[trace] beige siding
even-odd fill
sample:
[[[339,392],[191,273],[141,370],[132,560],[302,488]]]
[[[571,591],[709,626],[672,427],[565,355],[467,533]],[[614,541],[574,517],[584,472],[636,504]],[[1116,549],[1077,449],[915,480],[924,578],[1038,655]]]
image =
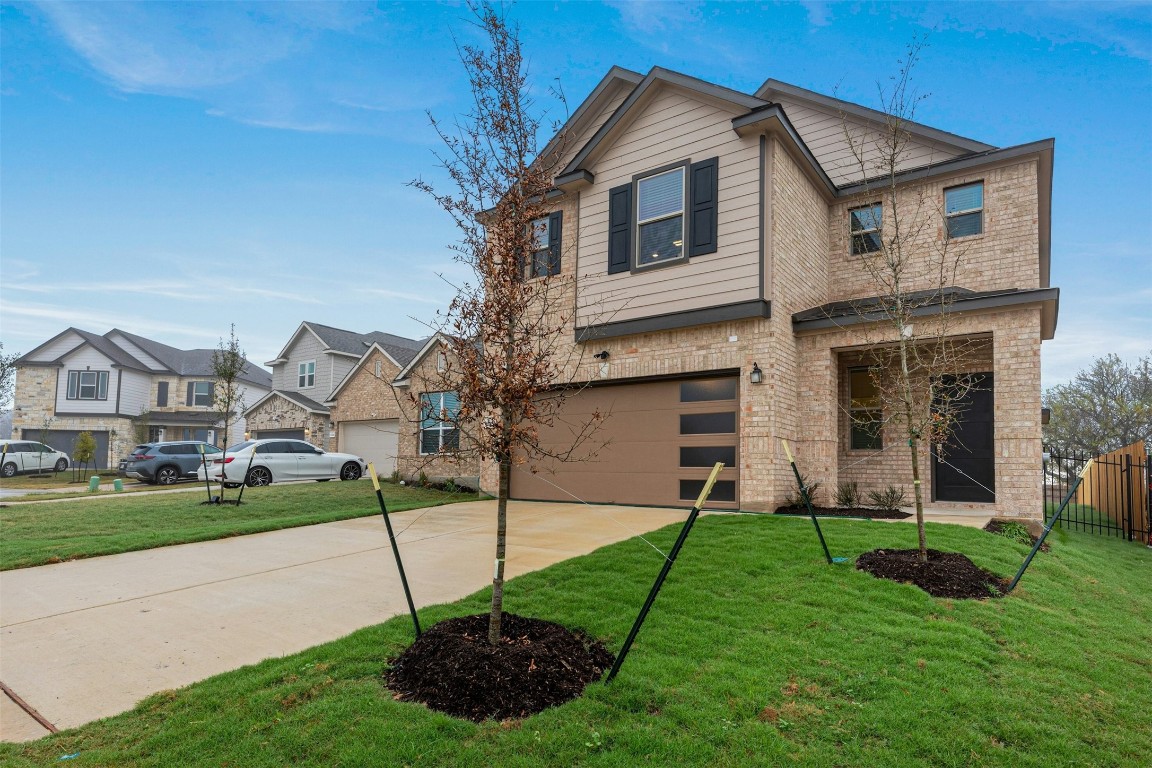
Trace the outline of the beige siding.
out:
[[[119,395],[119,413],[129,416],[135,416],[150,408],[151,378],[149,374],[121,369],[117,371],[121,380]],[[116,399],[116,392],[109,392],[110,399]]]
[[[596,132],[610,117],[631,92],[633,87],[630,85],[620,87],[610,98],[590,122],[580,130],[568,136],[561,154],[561,159],[556,167],[563,168],[583,148]]]
[[[113,414],[116,410],[116,397],[119,369],[113,368],[111,361],[101,353],[90,347],[86,346],[64,358],[57,383],[56,409],[61,413],[102,413]],[[109,372],[107,400],[67,400],[68,371],[81,371],[88,370]]]
[[[51,362],[59,358],[66,353],[83,343],[83,339],[77,334],[70,332],[64,335],[60,338],[48,344],[34,356],[29,356],[29,359],[38,362]]]
[[[597,183],[580,194],[579,269],[581,288],[576,325],[622,321],[751,300],[759,297],[759,195],[759,138],[739,138],[729,124],[736,112],[699,102],[674,89],[667,88],[656,94],[593,166]],[[608,211],[608,189],[632,181],[633,175],[686,160],[699,161],[715,156],[719,157],[718,253],[693,258],[690,263],[655,269],[644,273],[607,275]]]
[[[786,97],[778,100],[792,124],[829,177],[836,186],[861,182],[865,178],[882,174],[884,169],[877,170],[875,165],[880,154],[876,147],[883,140],[884,132],[870,126],[862,120],[838,113],[834,110],[801,103]],[[941,162],[968,153],[943,144],[921,139],[911,141],[901,157],[897,170],[909,169]],[[864,167],[858,162],[851,149],[852,144],[863,149]]]
[[[152,370],[161,371],[165,369],[165,365],[154,358],[147,353],[141,348],[126,338],[118,334],[114,334],[109,338],[112,342]]]

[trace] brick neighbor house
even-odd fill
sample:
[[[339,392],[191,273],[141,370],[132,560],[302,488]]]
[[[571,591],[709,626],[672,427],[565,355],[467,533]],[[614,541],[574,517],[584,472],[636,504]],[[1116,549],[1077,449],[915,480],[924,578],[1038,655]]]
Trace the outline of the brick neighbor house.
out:
[[[180,350],[140,336],[116,329],[102,335],[70,327],[18,359],[14,394],[13,435],[43,442],[71,454],[78,433],[90,430],[96,442],[96,468],[111,468],[139,440],[201,440],[223,446],[241,439],[246,427],[242,415],[230,424],[231,435],[223,435],[221,415],[213,410],[214,379],[211,349]],[[268,372],[251,361],[240,376],[240,395],[244,402],[253,402],[268,393],[272,382]]]
[[[513,472],[514,498],[690,506],[715,460],[727,465],[712,496],[713,506],[771,511],[796,487],[777,438],[791,440],[803,470],[826,488],[856,480],[864,491],[893,483],[911,491],[908,446],[892,429],[863,430],[852,411],[872,404],[861,371],[862,347],[893,342],[893,332],[866,310],[879,292],[860,266],[860,248],[890,220],[868,180],[853,174],[844,126],[859,136],[883,130],[883,114],[770,79],[750,95],[656,67],[646,75],[613,67],[565,125],[565,153],[548,222],[559,241],[557,279],[572,284],[573,342],[587,351],[570,379],[593,383],[567,401],[569,414],[610,413],[601,434],[606,443],[594,461],[551,466],[547,473]],[[919,199],[939,209],[938,222],[923,234],[925,248],[945,237],[964,250],[955,285],[944,286],[951,332],[974,343],[970,371],[984,374],[981,395],[972,399],[957,432],[964,464],[940,462],[925,449],[925,498],[935,508],[978,509],[1005,516],[1034,517],[1041,515],[1040,348],[1055,332],[1059,293],[1049,282],[1053,140],[1001,148],[911,122],[911,144],[896,171],[898,207]],[[493,468],[485,468],[485,487],[495,487]],[[928,283],[909,287],[940,291]]]

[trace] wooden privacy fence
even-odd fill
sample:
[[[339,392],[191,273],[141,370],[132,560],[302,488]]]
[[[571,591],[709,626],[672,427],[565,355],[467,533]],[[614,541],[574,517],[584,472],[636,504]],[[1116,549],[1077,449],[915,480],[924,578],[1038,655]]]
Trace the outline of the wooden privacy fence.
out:
[[[1059,500],[1088,461],[1092,463],[1069,508],[1062,517],[1061,524],[1071,528],[1147,542],[1152,534],[1152,500],[1150,496],[1150,471],[1149,460],[1144,443],[1137,443],[1100,456],[1049,454],[1045,466],[1045,517],[1050,516]]]

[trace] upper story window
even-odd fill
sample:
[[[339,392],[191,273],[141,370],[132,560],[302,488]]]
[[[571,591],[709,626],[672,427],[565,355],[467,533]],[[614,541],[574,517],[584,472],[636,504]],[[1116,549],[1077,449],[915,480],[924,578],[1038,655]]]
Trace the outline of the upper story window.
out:
[[[67,400],[107,400],[109,375],[109,371],[68,371]]]
[[[981,234],[983,229],[984,187],[982,182],[944,189],[946,231],[949,239]]]
[[[850,448],[854,450],[879,450],[883,448],[881,430],[883,418],[881,398],[871,372],[868,368],[854,368],[848,370],[850,433]]]
[[[526,266],[526,274],[528,278],[548,277],[559,274],[561,267],[561,254],[560,250],[562,218],[562,212],[555,212],[532,222],[532,250]]]
[[[696,162],[685,161],[637,175],[631,182],[609,190],[608,274],[639,271],[657,266],[683,263],[692,257],[717,252],[718,172],[718,157]]]
[[[684,224],[685,170],[683,166],[669,171],[637,180],[637,248],[636,263],[637,268],[682,259],[684,254]]]
[[[156,407],[165,407],[168,405],[169,387],[169,382],[165,381],[162,381],[157,383],[157,390]]]
[[[459,450],[459,431],[456,423],[459,413],[459,402],[456,392],[434,392],[421,394],[420,454],[426,455]]]
[[[186,405],[196,407],[208,407],[212,405],[214,393],[214,383],[211,381],[200,381],[196,382],[189,382],[187,392]]]
[[[851,251],[853,255],[860,255],[879,251],[882,247],[881,233],[882,217],[882,204],[877,203],[850,209]]]
[[[302,362],[298,366],[298,388],[310,388],[315,386],[315,361]]]

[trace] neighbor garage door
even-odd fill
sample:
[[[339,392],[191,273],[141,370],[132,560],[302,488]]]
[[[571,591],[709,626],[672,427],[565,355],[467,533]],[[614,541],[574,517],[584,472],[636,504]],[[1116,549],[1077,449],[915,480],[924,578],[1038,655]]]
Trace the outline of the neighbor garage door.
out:
[[[391,475],[396,469],[396,459],[398,443],[399,419],[357,422],[342,422],[340,426],[341,436],[341,451],[361,456],[367,461],[373,463],[377,474],[383,476]]]
[[[75,442],[81,432],[80,430],[46,430],[24,428],[22,432],[22,439],[42,442],[59,451],[67,453],[71,458],[74,454]],[[109,457],[109,433],[105,431],[92,431],[91,433],[96,443],[96,449],[93,462],[89,464],[89,468],[104,469],[115,467],[119,457]]]
[[[605,418],[588,447],[596,450],[596,456],[586,461],[546,463],[533,475],[526,464],[513,469],[511,490],[513,498],[691,507],[716,460],[726,464],[707,506],[717,508],[736,508],[739,500],[738,475],[738,377],[716,376],[707,378],[591,387],[569,398],[554,426],[541,431],[541,443],[552,452],[563,452],[572,443],[574,433],[597,412]]]

